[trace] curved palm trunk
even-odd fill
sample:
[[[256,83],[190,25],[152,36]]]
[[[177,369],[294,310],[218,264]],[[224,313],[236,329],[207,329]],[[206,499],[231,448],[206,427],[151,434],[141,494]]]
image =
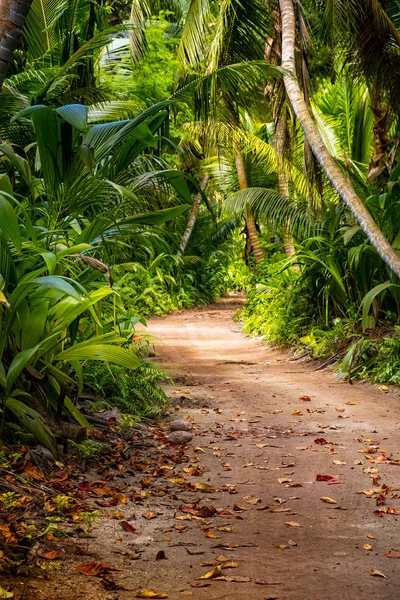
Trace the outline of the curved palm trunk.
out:
[[[245,206],[244,213],[247,231],[251,246],[256,262],[257,263],[261,263],[264,259],[264,253],[259,240],[254,214],[249,206]],[[240,151],[236,152],[235,162],[239,185],[240,190],[249,188],[248,187],[246,172],[243,157]]]
[[[192,210],[184,233],[180,245],[179,250],[177,254],[180,258],[185,250],[191,236],[194,226],[196,222],[202,198],[202,195],[199,191],[195,196]],[[204,192],[209,180],[209,175],[204,175],[200,185],[202,192]]]
[[[291,73],[283,78],[289,100],[306,136],[314,155],[321,165],[333,186],[351,211],[370,241],[386,264],[400,277],[400,257],[389,243],[354,190],[352,185],[342,172],[328,151],[318,131],[303,97],[296,75],[295,60],[295,43],[296,25],[294,9],[292,0],[279,0],[280,4],[282,27],[282,67]]]
[[[0,91],[12,60],[14,52],[17,46],[32,0],[0,0]]]

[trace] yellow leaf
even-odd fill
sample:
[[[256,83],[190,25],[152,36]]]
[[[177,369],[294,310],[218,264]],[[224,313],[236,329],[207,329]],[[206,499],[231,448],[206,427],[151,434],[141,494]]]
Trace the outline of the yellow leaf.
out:
[[[370,571],[370,575],[375,576],[386,578],[387,578],[385,574],[378,570],[374,568]]]
[[[204,493],[211,493],[215,491],[215,488],[212,486],[208,484],[204,483],[198,483],[194,485],[195,489],[200,491]]]
[[[356,405],[357,403],[353,400],[351,401],[349,401],[344,404],[348,405]]]
[[[344,461],[335,460],[334,459],[333,464],[338,465],[344,465],[348,464]]]
[[[376,539],[374,535],[370,533],[368,533],[367,536],[368,539]]]
[[[337,502],[337,501],[329,497],[321,497],[320,500],[326,503],[336,504]]]
[[[290,414],[293,416],[302,416],[303,414],[304,413],[300,410],[297,409],[295,410]]]
[[[258,503],[262,502],[262,500],[261,498],[253,497],[252,495],[248,495],[242,498],[248,503],[255,505]]]
[[[285,522],[285,526],[286,525],[293,527],[300,527],[302,526],[298,523],[293,521],[288,521],[290,522]]]
[[[363,549],[368,551],[372,550],[372,546],[369,544],[364,544],[363,547]]]
[[[222,570],[220,565],[216,565],[214,569],[208,572],[204,575],[199,578],[201,579],[212,579],[221,575],[221,570]]]
[[[164,598],[168,598],[168,594],[161,593],[156,591],[153,589],[142,589],[137,592],[136,597],[139,598],[156,598],[160,599]]]
[[[278,481],[281,484],[286,483],[290,483],[294,480],[290,478],[279,478]]]
[[[205,529],[203,530],[206,536],[207,537],[213,539],[220,539],[220,536],[216,536],[210,529]]]

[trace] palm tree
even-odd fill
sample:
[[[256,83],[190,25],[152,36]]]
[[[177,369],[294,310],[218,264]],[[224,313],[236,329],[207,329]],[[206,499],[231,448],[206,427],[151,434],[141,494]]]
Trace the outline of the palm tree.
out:
[[[4,0],[1,2],[0,21],[0,91],[12,61],[14,52],[17,47],[32,0],[20,0],[16,2],[13,0]]]
[[[360,198],[356,193],[350,181],[343,173],[327,149],[311,115],[310,111],[305,101],[297,78],[295,61],[296,19],[292,0],[279,0],[281,14],[282,34],[282,66],[289,74],[285,75],[284,80],[285,88],[292,107],[299,121],[314,155],[325,172],[329,180],[342,199],[349,208],[372,244],[380,256],[396,275],[400,277],[400,257],[389,243],[376,224]]]

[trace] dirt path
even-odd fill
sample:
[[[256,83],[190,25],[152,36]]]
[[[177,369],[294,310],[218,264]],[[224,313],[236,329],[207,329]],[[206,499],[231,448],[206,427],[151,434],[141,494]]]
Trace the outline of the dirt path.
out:
[[[162,363],[182,384],[174,393],[181,408],[176,414],[192,417],[196,427],[194,445],[206,450],[198,456],[206,469],[203,479],[221,490],[208,500],[215,505],[232,508],[235,503],[248,509],[232,519],[219,519],[220,524],[232,528],[232,533],[222,533],[212,527],[221,540],[206,539],[202,526],[191,522],[187,534],[181,534],[180,541],[190,541],[206,553],[202,556],[189,556],[184,548],[171,557],[158,585],[174,598],[189,595],[189,583],[207,571],[198,564],[216,557],[221,552],[240,565],[223,573],[251,577],[252,583],[214,582],[209,588],[192,590],[191,597],[198,599],[240,598],[294,600],[335,600],[347,598],[393,600],[400,596],[400,559],[386,558],[385,551],[400,550],[399,517],[394,514],[376,514],[376,499],[356,492],[379,488],[386,484],[398,490],[400,486],[400,465],[372,463],[366,458],[379,459],[384,451],[395,459],[400,459],[400,397],[365,384],[334,384],[332,373],[312,372],[310,366],[290,361],[287,355],[268,348],[264,343],[247,338],[233,322],[235,303],[229,299],[201,310],[188,311],[152,322],[150,329],[160,340],[156,347]],[[385,505],[400,510],[400,502],[395,491],[388,491]],[[339,484],[316,481],[317,474],[337,477]],[[220,542],[240,546],[231,552],[213,547]],[[369,575],[372,569],[380,570],[388,579]],[[268,586],[254,583],[258,579],[280,583]],[[321,497],[331,497],[337,504],[322,502]],[[314,443],[320,437],[331,443],[324,445]],[[238,493],[232,496],[228,491],[230,485]],[[301,527],[291,527],[288,522],[300,523]],[[254,498],[261,499],[254,506],[249,502]],[[311,397],[311,401],[298,400],[303,396]]]
[[[30,581],[23,599],[82,600],[127,600],[136,597],[137,589],[151,588],[168,595],[169,600],[271,599],[288,600],[396,600],[400,594],[400,559],[385,557],[385,552],[400,550],[399,527],[400,500],[395,490],[400,489],[400,466],[388,462],[400,459],[400,408],[398,396],[367,385],[333,384],[333,374],[312,371],[310,366],[290,361],[288,356],[244,336],[232,319],[239,302],[231,299],[203,308],[152,320],[148,329],[155,336],[158,358],[177,380],[177,388],[170,387],[171,418],[186,417],[192,421],[195,437],[186,453],[179,453],[179,448],[155,445],[147,451],[148,465],[135,477],[122,472],[115,477],[131,500],[128,504],[109,509],[109,518],[96,521],[90,546],[93,558],[65,556],[61,569],[46,582]],[[111,575],[126,589],[105,591],[98,578],[86,577],[72,569],[78,563],[100,560],[124,570]],[[200,564],[214,562],[222,554],[235,566],[221,569],[221,575],[238,581],[199,579],[214,567]],[[134,526],[135,533],[123,531],[118,523],[123,518]],[[382,495],[371,497],[357,492],[382,489]],[[317,475],[330,476],[333,482],[316,481]],[[372,568],[382,572],[387,578],[370,575]],[[155,561],[157,552],[164,551],[167,559]],[[156,463],[157,473],[165,479],[153,479]],[[323,502],[322,497],[332,498],[336,503]],[[146,518],[152,510],[155,518]],[[138,550],[139,560],[132,560]],[[211,516],[215,507],[219,514]]]

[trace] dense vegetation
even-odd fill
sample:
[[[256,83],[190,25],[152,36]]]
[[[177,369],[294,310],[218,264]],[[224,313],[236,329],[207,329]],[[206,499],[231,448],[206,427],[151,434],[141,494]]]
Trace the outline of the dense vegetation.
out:
[[[374,380],[399,383],[400,239],[400,184],[398,99],[400,27],[397,1],[311,0],[293,5],[292,0],[238,0],[149,3],[100,0],[27,0],[18,4],[21,15],[0,22],[0,176],[0,377],[2,412],[1,437],[13,438],[22,427],[55,453],[54,420],[70,420],[89,428],[85,413],[95,409],[80,401],[85,390],[102,394],[107,402],[136,414],[153,416],[166,400],[157,382],[163,375],[148,357],[151,348],[143,330],[146,317],[215,300],[233,287],[245,288],[249,299],[242,312],[246,330],[281,345],[291,344],[331,363],[341,362],[339,375],[370,374]]]

